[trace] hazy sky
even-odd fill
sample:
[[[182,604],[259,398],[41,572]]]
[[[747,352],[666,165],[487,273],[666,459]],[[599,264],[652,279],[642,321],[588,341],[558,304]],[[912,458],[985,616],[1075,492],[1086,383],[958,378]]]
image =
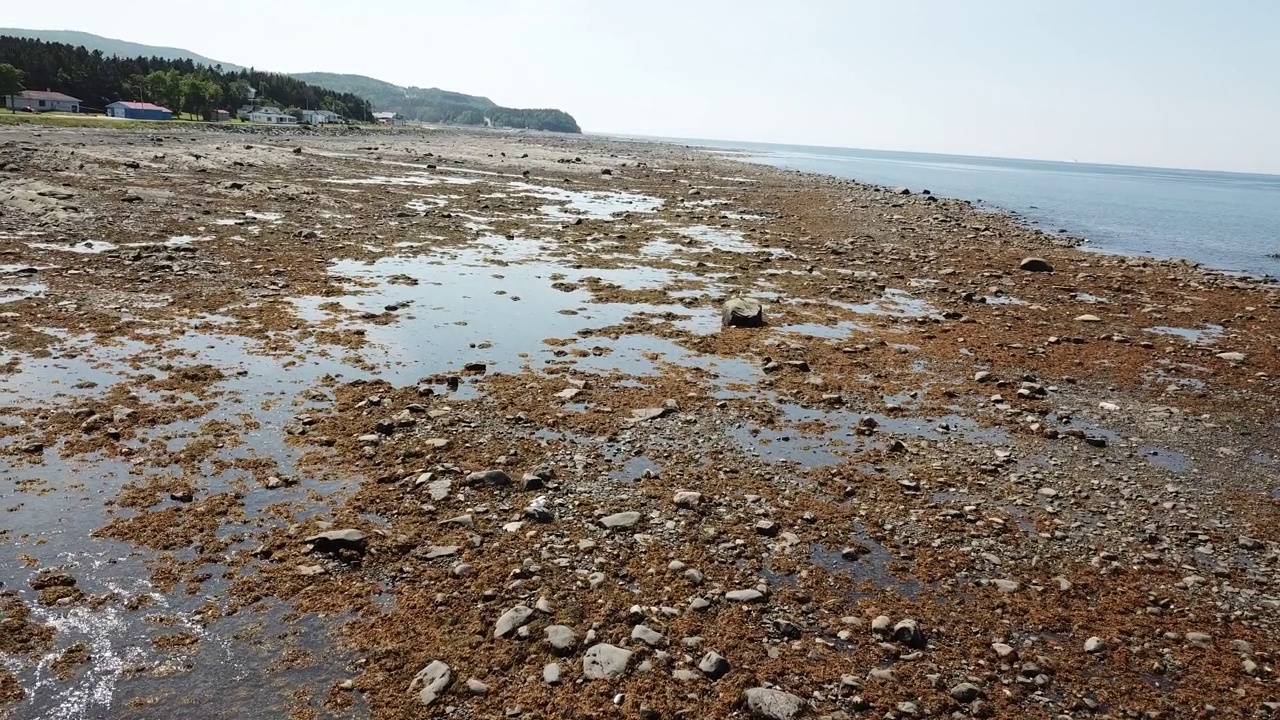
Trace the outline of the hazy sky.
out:
[[[0,18],[3,26],[80,30],[144,43],[182,47],[213,58],[275,71],[321,70],[364,74],[404,85],[433,86],[488,96],[499,104],[567,109],[586,131],[743,140],[1280,173],[1280,2],[1269,0],[635,0],[178,0],[7,0]]]

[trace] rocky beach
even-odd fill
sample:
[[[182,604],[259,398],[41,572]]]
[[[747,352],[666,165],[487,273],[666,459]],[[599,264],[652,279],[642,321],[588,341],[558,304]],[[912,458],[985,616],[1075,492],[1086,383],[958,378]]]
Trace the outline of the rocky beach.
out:
[[[748,164],[694,148],[593,137],[473,130],[205,130],[158,126],[153,130],[3,127],[0,140],[0,544],[0,718],[872,718],[1280,718],[1280,429],[1280,285],[1192,264],[1086,252],[1075,241],[919,188],[886,188]]]

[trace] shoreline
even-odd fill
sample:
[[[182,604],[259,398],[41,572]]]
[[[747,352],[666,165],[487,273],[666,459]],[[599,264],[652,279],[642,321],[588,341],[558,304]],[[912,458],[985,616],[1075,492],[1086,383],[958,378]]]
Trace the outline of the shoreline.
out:
[[[0,716],[157,717],[208,712],[201,698],[219,690],[223,716],[374,717],[659,717],[1013,715],[1262,712],[1280,696],[1272,660],[1280,648],[1280,484],[1275,483],[1277,288],[1169,261],[1094,254],[960,200],[894,193],[848,180],[746,164],[682,147],[576,136],[478,131],[305,135],[123,130],[58,133],[0,127],[0,463],[12,481],[0,488],[13,559],[0,562],[0,589],[19,644],[0,640]],[[722,302],[739,294],[763,300],[766,326],[721,328]],[[1053,264],[1052,273],[1018,269],[1033,254]]]

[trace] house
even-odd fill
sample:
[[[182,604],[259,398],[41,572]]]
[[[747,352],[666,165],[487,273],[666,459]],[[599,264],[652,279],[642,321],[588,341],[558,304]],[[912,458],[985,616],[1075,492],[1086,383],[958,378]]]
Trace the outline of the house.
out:
[[[218,109],[213,112],[213,116],[212,118],[214,122],[226,122],[230,120],[231,115],[230,111]]]
[[[376,123],[393,126],[401,126],[405,124],[405,118],[400,114],[392,112],[376,112],[372,114]]]
[[[291,115],[286,114],[282,112],[277,108],[269,106],[258,107],[248,114],[248,120],[252,122],[270,124],[297,124],[297,119]]]
[[[50,91],[37,91],[27,90],[5,98],[6,102],[6,107],[12,110],[22,110],[28,108],[38,112],[48,112],[53,111],[79,113],[81,100],[61,93]]]
[[[302,122],[313,125],[326,124],[343,123],[344,121],[342,117],[336,113],[326,110],[302,110]]]
[[[143,120],[172,120],[174,114],[169,109],[155,104],[143,102],[117,101],[106,106],[106,114],[110,117]]]

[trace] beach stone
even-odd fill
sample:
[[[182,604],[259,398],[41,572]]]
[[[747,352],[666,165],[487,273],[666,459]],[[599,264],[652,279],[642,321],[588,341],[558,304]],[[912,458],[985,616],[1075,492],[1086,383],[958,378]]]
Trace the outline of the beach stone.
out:
[[[996,652],[997,656],[1003,659],[1011,657],[1015,653],[1015,649],[1011,646],[1007,644],[998,642],[992,644],[992,649]]]
[[[487,485],[497,487],[506,487],[512,484],[512,480],[508,474],[501,470],[487,470],[470,473],[466,479],[466,484],[469,486]]]
[[[1020,584],[1016,581],[1004,579],[995,579],[990,580],[1000,593],[1014,593],[1020,588]]]
[[[356,552],[363,553],[367,546],[367,541],[364,533],[356,529],[342,529],[323,532],[306,538],[304,542],[310,545],[312,550],[320,552],[332,553],[344,550],[351,550]]]
[[[965,682],[952,687],[949,692],[951,696],[958,702],[965,704],[971,703],[982,695],[982,690],[977,686],[971,683]]]
[[[584,676],[589,680],[600,679],[610,679],[620,677],[626,673],[627,667],[633,655],[631,651],[608,644],[601,643],[593,646],[586,651],[583,657]]]
[[[728,672],[730,668],[728,661],[724,657],[713,651],[710,651],[703,656],[699,662],[698,667],[701,672],[714,680],[720,678]]]
[[[697,507],[702,501],[702,493],[691,491],[676,492],[673,498],[673,502],[679,507],[690,509]]]
[[[1096,323],[1101,322],[1101,318],[1095,315],[1091,314],[1084,314],[1079,316],[1074,319],[1078,322]]]
[[[572,628],[562,625],[550,625],[545,630],[546,639],[554,654],[561,655],[569,655],[576,649],[578,642],[577,634]]]
[[[1085,652],[1094,654],[1102,652],[1106,649],[1106,643],[1100,638],[1096,636],[1087,639],[1084,645]]]
[[[778,690],[760,687],[745,690],[744,696],[747,707],[753,715],[764,720],[789,720],[800,715],[804,708],[804,700],[798,696]]]
[[[761,520],[756,523],[755,528],[756,533],[765,537],[773,537],[777,535],[779,531],[779,527],[777,523],[771,520]]]
[[[885,636],[889,635],[892,627],[892,618],[882,615],[873,619],[870,628],[872,633],[876,635]]]
[[[1216,354],[1216,357],[1225,361],[1236,363],[1243,362],[1245,359],[1245,355],[1238,352],[1224,352]]]
[[[1029,257],[1022,260],[1020,264],[1020,269],[1029,272],[1053,272],[1053,265],[1043,258],[1035,257]]]
[[[1212,637],[1206,633],[1193,631],[1186,633],[1185,638],[1188,643],[1200,647],[1208,647],[1212,641]]]
[[[633,511],[616,513],[603,518],[599,521],[606,527],[611,528],[628,528],[637,524],[641,518],[641,513]]]
[[[472,678],[467,680],[467,686],[468,690],[472,695],[481,696],[487,695],[489,689],[487,685],[478,679]]]
[[[527,623],[535,612],[530,608],[524,605],[517,605],[509,610],[500,617],[495,625],[494,638],[501,638]]]
[[[762,327],[764,323],[763,304],[753,299],[738,297],[726,301],[722,308],[722,326],[727,327],[744,327],[749,328]]]
[[[437,660],[432,662],[422,669],[412,680],[409,687],[409,692],[418,692],[418,699],[425,706],[431,706],[448,687],[452,680],[451,670],[447,664]]]
[[[912,619],[904,619],[894,626],[892,635],[893,639],[904,645],[914,649],[924,649],[927,644],[918,622]]]
[[[642,624],[634,627],[631,634],[631,639],[640,641],[652,647],[659,647],[665,644],[666,638],[659,632]]]
[[[726,600],[731,602],[746,603],[753,603],[763,601],[765,597],[760,591],[752,589],[743,589],[726,592],[724,596]]]
[[[549,685],[558,685],[561,681],[562,673],[559,664],[555,663],[548,663],[543,670],[543,678],[545,683]]]

